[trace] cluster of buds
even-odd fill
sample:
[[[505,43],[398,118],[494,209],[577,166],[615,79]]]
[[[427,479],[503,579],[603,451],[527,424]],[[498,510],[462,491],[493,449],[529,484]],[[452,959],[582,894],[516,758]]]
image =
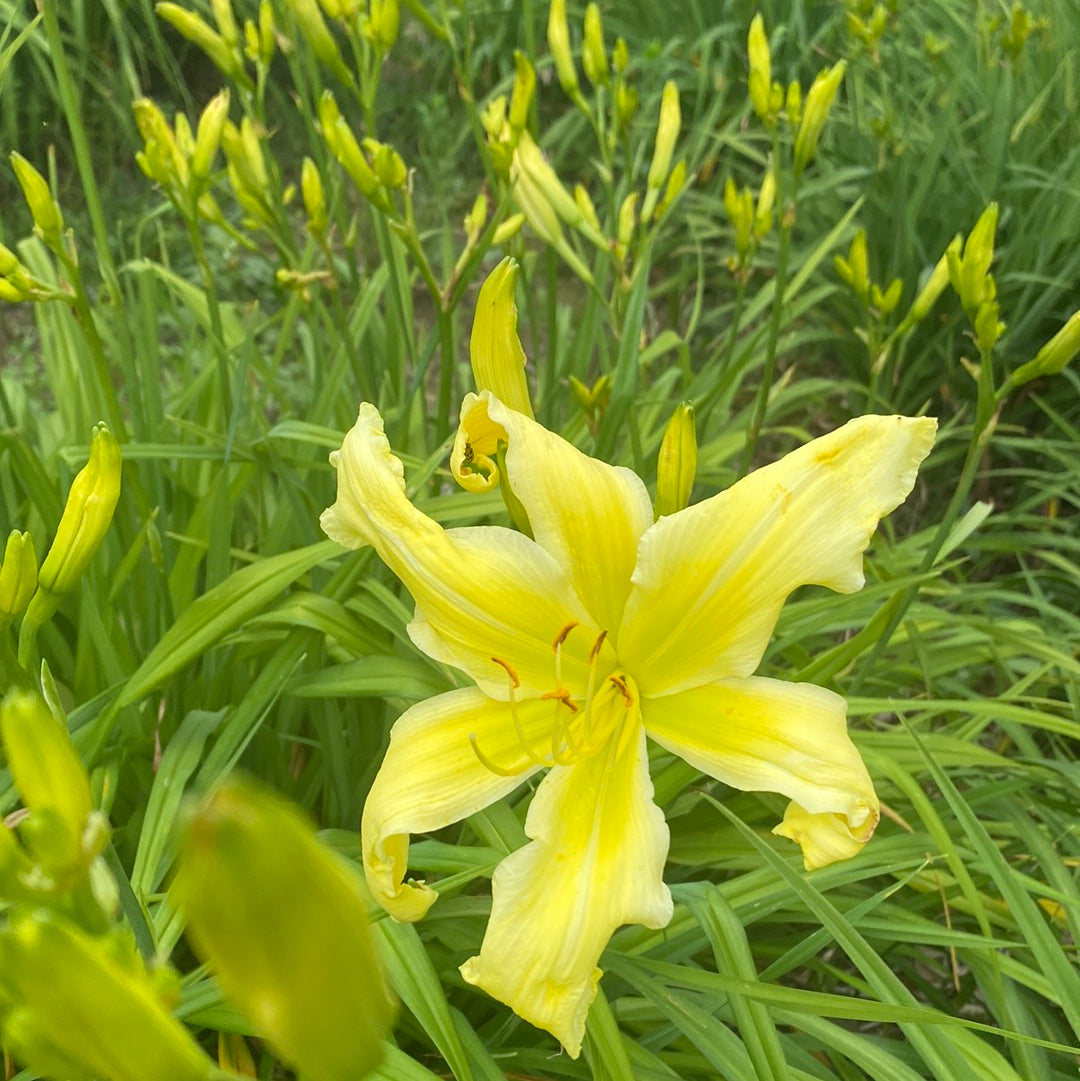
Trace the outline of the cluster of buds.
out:
[[[776,194],[775,172],[770,164],[766,171],[756,202],[750,189],[746,187],[739,189],[731,177],[726,181],[723,194],[723,204],[734,233],[735,254],[729,258],[728,265],[733,274],[744,279],[748,276],[750,265],[759,246],[772,229]]]
[[[595,435],[611,397],[612,381],[610,374],[604,373],[590,387],[572,375],[568,376],[572,396],[585,417],[591,432]]]
[[[947,252],[947,270],[949,282],[960,297],[961,303],[971,323],[976,343],[981,353],[986,354],[991,350],[1006,328],[1000,320],[995,281],[989,271],[994,255],[994,244],[998,212],[997,203],[991,203],[986,208],[967,237],[962,250],[954,244]]]
[[[1011,63],[1016,64],[1019,59],[1030,36],[1034,33],[1041,33],[1050,27],[1050,19],[1046,16],[1033,17],[1030,11],[1019,0],[1015,0],[1008,15],[996,15],[990,22],[990,32],[998,32],[998,42]]]
[[[136,153],[136,160],[144,174],[159,185],[185,218],[193,219],[197,216],[223,227],[226,222],[220,207],[208,190],[209,181],[228,120],[229,92],[224,89],[208,103],[200,117],[194,134],[185,115],[177,114],[174,124],[170,125],[159,107],[149,98],[138,99],[132,104],[135,120],[145,147]]]
[[[264,132],[250,116],[244,116],[239,126],[227,121],[221,132],[221,144],[226,160],[226,171],[234,196],[246,215],[245,223],[249,228],[264,229],[273,233],[278,223],[279,215],[279,202],[274,193],[276,189],[263,145]]]
[[[849,32],[858,44],[868,55],[874,64],[880,63],[880,47],[891,22],[896,13],[896,0],[890,0],[889,6],[873,0],[860,0],[860,2],[849,3],[846,13],[846,24]]]
[[[341,114],[333,94],[324,90],[319,105],[319,120],[321,133],[333,155],[345,170],[362,196],[383,213],[394,213],[393,192],[406,186],[408,171],[402,158],[394,148],[373,138],[357,139],[347,121]]]
[[[804,98],[800,84],[794,80],[786,88],[772,79],[770,49],[762,17],[758,14],[752,19],[748,35],[749,76],[748,91],[753,110],[768,127],[775,128],[782,116],[794,131],[793,170],[797,180],[816,151],[825,124],[846,70],[846,63],[842,60],[818,74]]]
[[[894,278],[884,290],[870,278],[866,234],[864,229],[859,229],[854,236],[847,257],[835,256],[834,267],[838,276],[852,291],[863,308],[871,310],[877,318],[884,318],[895,310],[901,298],[903,285],[900,278]]]

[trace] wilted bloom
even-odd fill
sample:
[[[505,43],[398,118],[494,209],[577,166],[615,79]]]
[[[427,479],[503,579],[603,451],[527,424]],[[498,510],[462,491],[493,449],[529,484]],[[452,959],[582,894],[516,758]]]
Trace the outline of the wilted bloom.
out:
[[[533,537],[495,526],[447,530],[408,501],[401,462],[392,454],[379,412],[367,402],[331,462],[337,471],[337,500],[320,518],[327,535],[351,548],[371,545],[412,594],[416,607],[409,636],[429,656],[463,670],[475,683],[416,704],[398,720],[363,813],[362,848],[367,881],[379,902],[398,920],[421,919],[438,895],[426,884],[407,880],[409,835],[440,829],[497,801],[543,770],[524,825],[531,842],[504,859],[494,873],[492,911],[481,950],[460,969],[464,977],[553,1035],[576,1057],[599,978],[598,960],[612,933],[624,923],[663,928],[672,916],[672,899],[662,877],[669,834],[649,777],[646,736],[709,775],[743,790],[780,792],[792,801],[776,832],[799,842],[809,869],[856,854],[876,828],[880,808],[869,775],[846,730],[844,699],[822,687],[755,676],[783,603],[792,591],[810,582],[848,593],[863,585],[862,557],[879,520],[904,500],[933,441],[936,421],[895,416],[863,416],[742,479],[732,489],[656,521],[646,487],[633,472],[592,458],[487,392],[466,397],[460,416],[468,445],[497,438],[508,480],[527,515]]]

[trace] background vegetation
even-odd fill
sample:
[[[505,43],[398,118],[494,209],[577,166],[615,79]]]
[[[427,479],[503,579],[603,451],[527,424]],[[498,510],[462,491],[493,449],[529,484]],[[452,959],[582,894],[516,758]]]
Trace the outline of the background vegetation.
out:
[[[482,939],[493,865],[523,840],[524,792],[413,848],[415,871],[439,879],[444,896],[419,926],[377,922],[376,933],[402,1008],[384,1078],[751,1078],[1034,1081],[1074,1078],[1080,1053],[1079,836],[1080,639],[1078,381],[1075,369],[1008,383],[1072,315],[1080,296],[1080,9],[1070,0],[1032,0],[1030,10],[973,0],[907,4],[636,2],[602,6],[607,47],[626,39],[622,129],[615,76],[597,89],[579,70],[581,106],[565,93],[547,49],[545,4],[404,3],[395,40],[327,18],[341,68],[305,27],[299,3],[274,2],[270,49],[227,75],[145,0],[32,4],[1,0],[0,141],[47,176],[73,238],[63,257],[40,236],[13,171],[0,174],[1,238],[42,288],[0,311],[0,526],[31,531],[41,557],[98,419],[121,437],[125,487],[105,547],[38,640],[113,833],[106,858],[140,949],[183,973],[177,1015],[213,1050],[218,1033],[249,1032],[189,951],[168,890],[180,798],[241,766],[308,809],[332,846],[357,859],[359,814],[393,722],[408,704],[458,684],[459,676],[416,653],[404,632],[412,604],[371,552],[344,553],[319,535],[318,513],[334,499],[328,458],[365,398],[379,404],[419,505],[444,524],[505,520],[500,500],[451,492],[446,464],[457,404],[472,384],[467,347],[476,287],[505,252],[520,260],[519,316],[538,418],[589,451],[655,479],[656,450],[670,414],[686,398],[698,408],[698,499],[802,441],[865,411],[937,415],[941,434],[910,501],[884,524],[867,559],[868,587],[849,598],[807,589],[786,607],[765,668],[840,690],[888,816],[859,858],[806,875],[793,848],[767,836],[783,809],[779,797],[734,793],[657,753],[653,776],[673,834],[668,873],[678,910],[665,932],[625,928],[612,939],[582,1061],[559,1057],[555,1042],[461,981],[456,969]],[[484,117],[489,101],[513,88],[516,48],[536,66],[528,124],[564,184],[588,189],[603,236],[616,242],[626,194],[645,194],[664,82],[678,85],[686,184],[656,225],[632,220],[622,257],[563,230],[592,288],[530,220],[496,246],[494,229],[517,211]],[[224,86],[237,136],[205,180],[225,227],[199,216],[183,191],[135,164],[151,151],[132,105],[146,96],[192,127]],[[842,89],[797,188],[784,118],[772,134],[747,97],[747,27],[759,9],[770,36],[773,78],[807,88],[821,69],[846,59]],[[993,274],[1004,334],[976,341],[962,298],[949,288],[919,322],[902,322],[954,235],[966,238],[990,202],[998,205]],[[394,148],[409,177],[364,196],[327,136],[326,89],[353,131]],[[771,156],[779,190],[775,210],[741,260],[724,192],[728,180],[758,198]],[[313,231],[300,180],[305,156],[320,172],[328,222]],[[873,296],[846,282],[863,229]],[[282,1069],[268,1049],[251,1041],[260,1078]],[[571,41],[580,54],[583,9],[570,6]],[[4,772],[0,809],[14,811],[19,796]],[[222,6],[187,0],[212,28]],[[235,0],[236,19],[258,25],[257,6]]]

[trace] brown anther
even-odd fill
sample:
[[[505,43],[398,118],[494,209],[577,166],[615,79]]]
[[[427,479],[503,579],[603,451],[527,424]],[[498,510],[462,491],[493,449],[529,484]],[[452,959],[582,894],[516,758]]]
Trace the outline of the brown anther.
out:
[[[571,621],[564,625],[555,638],[552,647],[555,651],[558,651],[570,632],[575,628],[580,625],[578,621]]]
[[[520,685],[520,680],[514,668],[507,662],[497,657],[492,656],[491,660],[505,670],[510,679],[512,689],[517,689]]]
[[[591,665],[595,662],[601,648],[606,638],[608,631],[602,630],[591,648],[589,656],[589,664]]]
[[[578,713],[578,707],[571,696],[569,691],[565,688],[558,688],[552,691],[546,692],[540,695],[540,700],[557,700],[570,709],[574,713]]]
[[[625,704],[627,708],[633,707],[634,702],[624,679],[617,675],[613,675],[608,678],[619,690],[623,695]]]

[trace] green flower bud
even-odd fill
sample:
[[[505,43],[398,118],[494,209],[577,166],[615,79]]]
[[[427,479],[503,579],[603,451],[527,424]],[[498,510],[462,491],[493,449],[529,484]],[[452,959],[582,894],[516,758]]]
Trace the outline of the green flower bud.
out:
[[[1039,377],[1060,373],[1068,363],[1080,353],[1080,311],[1076,311],[1061,329],[1041,348],[1033,359],[1015,370],[1012,375],[1010,381],[1016,387]]]
[[[608,68],[603,36],[601,12],[597,3],[591,2],[587,5],[584,21],[584,35],[582,60],[587,78],[594,87],[606,86],[608,82]]]
[[[867,244],[865,230],[859,229],[853,238],[847,259],[837,256],[833,263],[838,275],[852,290],[862,304],[867,305],[870,299],[870,284],[868,266]]]
[[[871,285],[870,296],[871,304],[881,316],[887,316],[895,309],[901,299],[903,284],[900,278],[894,278],[883,292],[877,284]]]
[[[55,537],[38,575],[38,591],[31,603],[31,613],[43,592],[58,597],[73,591],[86,568],[100,546],[109,527],[120,494],[121,478],[121,453],[117,441],[104,424],[98,424],[93,431],[88,462],[73,481]]]
[[[201,49],[220,71],[227,76],[246,83],[247,77],[243,67],[242,57],[237,48],[231,48],[222,35],[216,32],[199,16],[175,3],[169,2],[159,2],[155,7],[157,14],[185,38]]]
[[[902,332],[909,330],[924,319],[949,283],[949,264],[950,252],[955,259],[959,255],[961,239],[958,234],[950,243],[938,261],[914,300],[907,314],[897,329]]]
[[[565,0],[552,0],[550,7],[547,28],[547,38],[550,51],[555,64],[559,83],[566,94],[574,99],[580,96],[578,80],[570,45],[569,25],[567,20]]]
[[[681,126],[681,114],[678,90],[674,81],[668,80],[663,90],[653,157],[647,177],[647,189],[641,217],[644,222],[650,220],[660,191],[668,176],[675,146]]]
[[[312,1081],[353,1081],[377,1066],[395,1010],[377,964],[360,879],[354,868],[315,840],[312,828],[297,808],[255,784],[232,781],[221,786],[192,813],[182,845],[173,894],[188,921],[188,935],[198,953],[209,963],[227,997],[279,1054]]]
[[[29,293],[22,289],[13,282],[0,277],[0,299],[9,303],[19,303],[29,299]]]
[[[618,131],[623,132],[629,128],[638,109],[639,101],[637,92],[631,85],[621,82],[616,86],[615,99],[615,108]]]
[[[629,65],[629,52],[626,40],[620,36],[616,40],[613,50],[612,57],[612,67],[616,74],[621,76],[625,73]]]
[[[830,68],[819,74],[809,90],[795,140],[793,154],[793,165],[796,176],[800,175],[815,153],[821,134],[846,70],[846,63],[842,60]]]
[[[370,157],[372,170],[380,183],[385,187],[392,190],[404,186],[409,172],[402,158],[393,147],[372,138],[365,138],[362,144],[363,148]]]
[[[536,81],[535,71],[529,59],[519,50],[514,51],[515,79],[510,102],[508,118],[511,130],[519,134],[527,125],[529,107],[534,93]]]
[[[50,248],[55,249],[60,246],[64,226],[63,217],[59,206],[53,198],[48,183],[29,161],[17,152],[12,150],[10,160],[35,224],[35,231]]]
[[[969,234],[964,245],[962,257],[953,261],[950,277],[960,297],[962,305],[973,322],[983,301],[991,298],[987,295],[992,286],[989,280],[989,270],[994,254],[994,244],[999,205],[993,201],[986,207]]]
[[[208,1081],[212,1064],[161,1001],[132,944],[94,937],[43,909],[30,911],[15,911],[0,934],[0,1022],[6,1043],[17,1058],[37,1073],[80,1081],[103,1077],[113,1081]]]
[[[657,496],[655,510],[655,518],[676,513],[688,505],[697,469],[697,449],[694,408],[690,402],[683,402],[674,412],[665,431],[659,452],[657,474]]]
[[[526,219],[524,214],[519,213],[510,216],[497,226],[492,236],[492,244],[497,247],[503,245],[519,232]]]
[[[400,22],[399,0],[371,0],[369,23],[374,43],[381,51],[386,52],[395,44],[398,35]]]
[[[636,211],[639,194],[631,191],[624,199],[620,207],[617,222],[617,244],[619,248],[624,249],[630,244],[637,221]]]
[[[14,530],[9,535],[0,570],[0,627],[21,615],[26,609],[37,587],[38,568],[36,554],[30,534]]]
[[[756,239],[760,241],[770,232],[773,222],[773,212],[777,189],[775,172],[770,163],[764,175],[759,193],[754,217],[753,232]]]
[[[210,0],[216,24],[223,40],[230,49],[236,49],[240,43],[240,33],[232,8],[231,0]]]
[[[761,120],[771,126],[775,121],[775,116],[770,103],[772,81],[769,45],[761,15],[757,13],[752,20],[748,34],[748,46],[749,66],[748,89],[752,106]]]
[[[200,117],[191,164],[192,175],[198,180],[205,181],[209,176],[213,166],[213,162],[221,142],[222,134],[228,115],[230,100],[229,90],[225,89],[215,96],[207,105]]]
[[[531,418],[533,414],[528,385],[525,374],[526,357],[517,333],[517,311],[514,294],[520,266],[512,257],[505,257],[487,278],[478,294],[470,342],[470,355],[475,384],[478,391],[488,390],[509,407]]]
[[[328,221],[324,190],[318,167],[311,158],[304,156],[301,169],[301,194],[308,220],[307,227],[313,235],[320,236],[325,232]]]
[[[316,0],[286,0],[285,6],[292,14],[303,36],[319,61],[323,64],[338,78],[347,85],[354,85],[353,74],[344,63],[336,41],[329,31]]]

